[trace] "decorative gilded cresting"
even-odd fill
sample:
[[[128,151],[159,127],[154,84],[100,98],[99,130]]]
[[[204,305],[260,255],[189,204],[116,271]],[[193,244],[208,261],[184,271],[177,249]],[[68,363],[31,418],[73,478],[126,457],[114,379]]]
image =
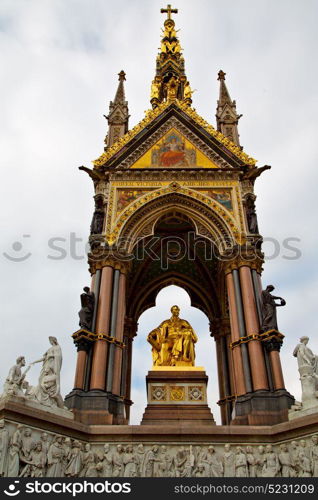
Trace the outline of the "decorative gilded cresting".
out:
[[[123,136],[115,142],[113,146],[109,147],[100,157],[93,161],[94,167],[97,168],[104,166],[108,160],[109,160],[141,132],[147,127],[171,105],[171,102],[167,101],[163,101],[155,109],[147,111],[144,119]],[[177,99],[175,103],[196,124],[201,127],[224,146],[228,150],[247,165],[251,166],[255,166],[257,160],[248,155],[239,147],[217,130],[203,118],[192,108],[187,105],[184,101],[182,102]]]

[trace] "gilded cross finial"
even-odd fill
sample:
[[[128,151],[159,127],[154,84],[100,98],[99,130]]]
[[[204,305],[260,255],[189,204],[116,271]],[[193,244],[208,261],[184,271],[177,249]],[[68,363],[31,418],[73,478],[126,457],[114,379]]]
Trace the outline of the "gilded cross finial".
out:
[[[173,13],[177,14],[178,13],[178,9],[173,9],[170,4],[168,4],[166,9],[161,8],[161,13],[167,13],[168,17],[167,16],[167,20],[171,20],[171,14]]]

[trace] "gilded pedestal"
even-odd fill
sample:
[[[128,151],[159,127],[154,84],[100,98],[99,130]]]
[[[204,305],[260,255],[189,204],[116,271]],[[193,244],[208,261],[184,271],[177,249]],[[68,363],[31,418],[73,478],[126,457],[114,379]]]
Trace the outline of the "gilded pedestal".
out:
[[[210,409],[207,403],[207,386],[208,378],[203,367],[164,367],[153,367],[146,377],[148,403],[141,422],[142,425],[164,424],[194,423],[201,424],[216,425]]]

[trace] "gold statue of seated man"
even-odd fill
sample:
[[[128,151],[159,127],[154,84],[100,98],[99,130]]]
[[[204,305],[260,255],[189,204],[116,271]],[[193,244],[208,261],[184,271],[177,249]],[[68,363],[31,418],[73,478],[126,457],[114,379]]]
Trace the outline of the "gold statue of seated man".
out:
[[[190,324],[186,321],[179,318],[180,308],[175,305],[171,307],[172,315],[170,319],[164,321],[155,329],[148,334],[147,340],[152,346],[153,366],[194,366],[195,354],[194,344],[197,342],[198,338]]]

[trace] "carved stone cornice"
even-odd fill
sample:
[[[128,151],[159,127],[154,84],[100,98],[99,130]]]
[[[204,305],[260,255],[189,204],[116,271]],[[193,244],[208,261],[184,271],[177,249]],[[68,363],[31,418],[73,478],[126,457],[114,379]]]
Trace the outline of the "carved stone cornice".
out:
[[[198,181],[215,181],[213,180],[222,181],[239,181],[240,172],[239,169],[227,168],[228,169],[186,168],[170,168],[169,170],[165,168],[143,168],[123,169],[119,168],[112,171],[109,178],[110,182],[115,181],[149,181],[153,180],[158,181],[165,181],[169,178],[172,178],[177,181],[187,181],[191,182],[191,180]]]
[[[235,401],[236,400],[236,396],[234,395],[228,395],[230,396],[226,396],[218,401],[217,400],[217,404],[220,406],[222,406],[226,405],[226,403]]]

